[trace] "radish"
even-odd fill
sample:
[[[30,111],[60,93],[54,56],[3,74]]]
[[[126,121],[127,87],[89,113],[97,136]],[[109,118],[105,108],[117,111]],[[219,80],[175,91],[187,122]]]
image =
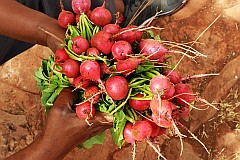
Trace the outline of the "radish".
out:
[[[187,84],[179,83],[175,85],[175,96],[174,101],[181,105],[190,105],[188,104],[186,103],[191,103],[195,101],[196,99],[196,97],[191,89]],[[184,102],[185,101],[187,102]]]
[[[93,47],[89,48],[88,48],[86,52],[87,56],[90,56],[91,55],[96,57],[100,55],[100,54],[99,50]]]
[[[129,102],[130,106],[134,109],[138,111],[143,111],[149,108],[150,104],[150,100],[138,100],[130,99]],[[140,93],[134,96],[135,97],[140,98],[144,97],[144,95]]]
[[[151,120],[150,120],[146,118],[147,119],[143,119],[146,121],[150,123],[152,127],[152,132],[150,137],[154,138],[154,137],[158,136],[160,131],[161,127],[160,128],[157,124],[156,126],[156,123]]]
[[[97,86],[91,85],[93,86],[89,86],[85,89],[84,94],[85,99],[92,103],[92,104],[96,104],[98,101],[100,97],[99,88]]]
[[[179,73],[177,71],[173,70],[169,70],[165,71],[164,75],[169,78],[172,83],[175,84],[182,82],[181,81],[181,77]]]
[[[96,110],[94,106],[89,102],[83,102],[85,103],[78,104],[76,107],[76,113],[79,118],[84,120],[91,119],[95,114]]]
[[[86,39],[81,36],[74,36],[76,37],[72,38],[72,42],[73,42],[72,46],[72,50],[77,54],[79,55],[82,54],[82,53],[87,51],[87,50],[90,46],[90,45],[87,39]]]
[[[139,42],[140,42],[140,41],[142,37],[142,32],[140,31],[139,30],[137,26],[131,25],[124,28],[121,28],[118,33],[115,34],[117,40],[124,40],[130,43],[131,44],[136,41]]]
[[[90,19],[95,25],[100,26],[104,26],[108,24],[112,21],[112,17],[111,12],[107,9],[105,7],[105,1],[104,1],[102,6],[94,8],[91,13]]]
[[[127,96],[129,87],[128,86],[128,82],[124,77],[120,76],[115,76],[111,77],[106,80],[106,85],[105,83],[106,90],[109,96],[114,100],[121,100],[125,98]]]
[[[102,30],[107,32],[113,35],[114,34],[115,34],[120,30],[120,26],[117,24],[108,24],[104,26]]]
[[[72,0],[72,8],[74,12],[78,14],[85,13],[89,10],[90,10],[91,4],[91,0]]]
[[[112,41],[112,39],[111,34],[106,32],[107,31],[102,31],[98,32],[92,36],[90,43],[91,43],[91,47],[95,47],[96,48],[101,52],[106,55],[110,54],[111,53],[111,49],[114,43],[114,41]]]
[[[139,58],[130,58],[123,60],[119,60],[116,64],[116,71],[122,73],[123,75],[127,75],[131,73],[134,69],[136,69],[139,64],[139,63],[143,61],[143,59]]]
[[[145,140],[145,139],[150,137],[152,133],[152,127],[150,123],[146,121],[139,121],[134,124],[133,125],[132,130],[131,132],[135,140],[136,139],[137,141],[141,141]]]
[[[80,75],[79,76],[73,79],[73,85],[77,88],[81,88],[86,89],[89,85],[89,81],[85,79]]]
[[[105,75],[106,74],[111,74],[112,73],[108,66],[107,67],[106,63],[102,62],[99,63],[100,67],[100,73],[101,77]]]
[[[69,60],[69,56],[65,50],[66,49],[61,48],[63,49],[59,49],[55,52],[54,59],[55,63],[62,63],[66,61],[68,58]]]
[[[130,44],[126,41],[121,40],[116,42],[115,42],[112,47],[111,52],[112,50],[112,54],[114,58],[114,59],[119,60],[123,60],[127,58],[127,56],[131,54],[132,50],[132,48]]]
[[[125,142],[129,143],[134,144],[136,141],[133,136],[131,130],[132,132],[132,128],[133,124],[129,122],[127,122],[125,126],[123,131],[123,135]]]
[[[150,103],[150,107],[152,111],[152,118],[155,123],[159,126],[161,127],[168,128],[172,126],[172,110],[170,102],[167,100],[157,98],[153,98]]]
[[[59,15],[58,18],[58,22],[60,26],[61,27],[66,29],[66,27],[67,29],[69,24],[73,24],[75,21],[75,15],[70,11],[68,11],[62,10]]]
[[[85,60],[80,66],[80,72],[83,77],[89,80],[97,81],[97,83],[100,79],[100,67],[98,62],[97,61],[89,60]]]
[[[72,59],[67,59],[63,64],[62,68],[62,72],[69,78],[74,78],[78,76],[79,74],[79,65],[78,61],[76,61]]]
[[[162,98],[167,99],[173,96],[175,91],[174,87],[166,76],[162,75],[158,75],[158,76],[153,77],[150,82],[150,88],[153,94],[156,95],[160,95]]]
[[[158,40],[150,39],[143,39],[145,40],[141,40],[140,44],[139,42],[139,47],[140,51],[142,54],[143,55],[147,57],[152,60],[156,60],[163,56],[167,51],[167,50]]]

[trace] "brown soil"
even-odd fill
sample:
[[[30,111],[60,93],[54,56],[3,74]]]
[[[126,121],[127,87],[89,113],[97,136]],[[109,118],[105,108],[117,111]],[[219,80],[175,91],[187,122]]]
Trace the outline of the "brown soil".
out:
[[[192,109],[190,117],[181,122],[190,129],[207,148],[210,154],[207,153],[203,146],[184,129],[180,128],[181,132],[188,136],[183,141],[183,154],[180,156],[181,147],[179,138],[163,136],[158,139],[161,146],[161,153],[169,160],[195,160],[201,159],[208,160],[240,159],[240,117],[239,113],[240,109],[240,54],[240,48],[239,44],[240,40],[240,0],[215,0],[211,1],[203,0],[189,0],[187,4],[180,10],[172,16],[161,17],[153,21],[152,25],[165,29],[158,32],[163,40],[181,43],[191,42],[197,39],[199,43],[195,43],[192,47],[208,57],[198,57],[193,61],[185,56],[176,69],[181,73],[182,77],[198,74],[213,73],[219,73],[219,76],[211,76],[193,79],[189,83],[195,92],[199,93],[200,97],[215,105],[219,110],[210,107],[205,110]],[[0,160],[16,152],[30,144],[43,128],[46,120],[46,116],[41,106],[39,91],[33,76],[33,71],[40,67],[42,58],[47,58],[52,52],[47,48],[37,45],[11,60],[0,67],[0,139]],[[106,160],[131,159],[132,145],[126,145],[121,149],[117,148],[111,139],[109,131],[107,131],[107,137],[103,145],[95,145],[91,150],[81,150],[75,149],[66,156],[65,160],[82,159],[96,160],[101,159]],[[157,159],[157,155],[153,149],[145,142],[137,143],[137,150],[136,159],[142,160],[146,159],[151,160]],[[183,55],[177,54],[172,57],[173,63],[177,63]],[[220,17],[209,28],[209,26],[219,15]],[[201,109],[200,101],[195,105]]]

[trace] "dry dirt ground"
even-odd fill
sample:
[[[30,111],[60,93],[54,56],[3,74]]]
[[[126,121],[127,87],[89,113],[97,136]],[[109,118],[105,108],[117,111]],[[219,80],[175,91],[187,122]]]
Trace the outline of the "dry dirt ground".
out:
[[[211,76],[194,79],[189,82],[196,93],[199,93],[200,97],[213,104],[219,109],[218,111],[212,107],[204,110],[192,109],[190,117],[181,122],[191,130],[205,146],[209,152],[208,154],[204,147],[184,129],[180,129],[183,134],[188,135],[183,140],[183,154],[180,156],[181,145],[178,137],[171,137],[163,136],[159,138],[162,153],[168,160],[235,160],[240,159],[240,77],[240,0],[189,0],[185,7],[172,16],[161,17],[154,21],[153,25],[164,28],[160,33],[162,40],[184,43],[199,40],[193,47],[208,57],[199,57],[194,61],[186,57],[184,57],[176,69],[184,76],[209,73],[219,73],[219,76]],[[0,160],[20,150],[32,142],[36,136],[43,128],[46,121],[46,117],[40,102],[40,95],[33,76],[34,70],[40,67],[42,58],[47,58],[52,52],[47,48],[37,45],[14,58],[0,67]],[[121,149],[117,148],[111,139],[109,131],[107,131],[107,137],[103,145],[95,145],[91,150],[81,150],[75,149],[66,156],[66,160],[84,159],[95,160],[118,160],[122,159],[126,160],[131,159],[132,145],[126,145]],[[137,144],[136,160],[153,160],[157,159],[157,154],[145,141]],[[182,55],[178,54],[172,58],[175,63],[181,59]],[[198,108],[206,107],[199,104]]]

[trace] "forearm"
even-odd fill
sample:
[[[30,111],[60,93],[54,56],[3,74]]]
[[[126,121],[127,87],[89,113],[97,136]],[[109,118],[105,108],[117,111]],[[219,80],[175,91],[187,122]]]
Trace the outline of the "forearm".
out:
[[[29,8],[19,3],[14,0],[1,0],[0,3],[0,22],[5,22],[0,24],[0,35],[2,35],[16,39],[31,43],[44,45],[47,46],[48,44],[48,39],[49,35],[42,31],[40,28],[42,28],[53,34],[61,39],[65,38],[64,37],[65,30],[61,29],[58,24],[57,20],[54,19],[42,13]]]

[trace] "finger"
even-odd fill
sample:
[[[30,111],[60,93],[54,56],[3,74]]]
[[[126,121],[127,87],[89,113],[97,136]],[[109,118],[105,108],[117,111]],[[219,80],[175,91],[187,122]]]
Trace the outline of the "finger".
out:
[[[66,88],[62,89],[62,90],[56,99],[53,105],[53,108],[58,108],[63,110],[67,110],[71,111],[72,110],[71,107],[72,106],[75,104],[78,99],[78,94],[75,92],[73,92],[73,88],[69,87],[70,88]]]

